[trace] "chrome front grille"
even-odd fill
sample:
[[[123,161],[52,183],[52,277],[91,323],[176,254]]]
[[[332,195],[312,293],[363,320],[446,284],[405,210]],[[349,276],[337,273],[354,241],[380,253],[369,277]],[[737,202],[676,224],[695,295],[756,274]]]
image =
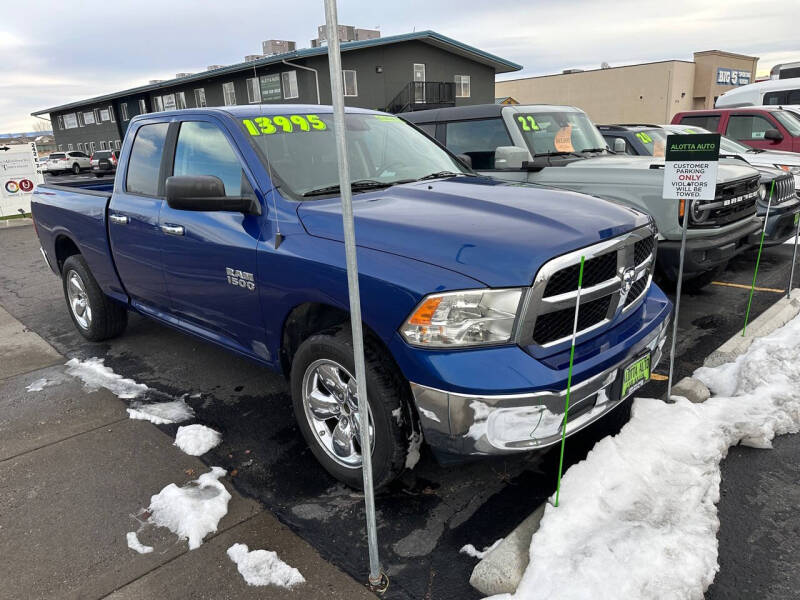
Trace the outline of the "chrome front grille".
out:
[[[795,198],[796,194],[794,178],[792,175],[787,174],[783,174],[774,180],[774,192],[771,187],[767,189],[767,195],[763,201],[769,201],[769,194],[772,193],[772,201],[775,205]]]
[[[581,255],[585,257],[583,282],[578,319],[578,337],[613,320],[617,316],[639,304],[649,288],[655,261],[656,245],[653,229],[643,227],[624,235],[556,258],[543,265],[527,293],[517,338],[521,345],[553,346],[571,338],[574,322]]]

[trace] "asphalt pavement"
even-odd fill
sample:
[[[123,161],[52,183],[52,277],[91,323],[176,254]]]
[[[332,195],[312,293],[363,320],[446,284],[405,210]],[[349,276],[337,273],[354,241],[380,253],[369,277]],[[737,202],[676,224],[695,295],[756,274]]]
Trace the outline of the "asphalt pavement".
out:
[[[362,496],[334,482],[315,461],[295,425],[285,379],[259,365],[134,314],[123,337],[98,344],[87,343],[74,329],[64,304],[60,282],[44,265],[32,227],[0,229],[0,305],[67,357],[103,357],[115,371],[172,396],[186,394],[200,422],[223,432],[223,444],[201,458],[208,465],[218,465],[232,472],[231,483],[242,496],[257,500],[331,562],[363,583],[368,569]],[[509,532],[555,490],[556,451],[447,467],[439,466],[425,450],[418,466],[379,494],[376,501],[381,560],[392,581],[386,597],[466,600],[480,597],[467,583],[476,561],[458,552],[464,544],[485,547]],[[798,531],[797,513],[771,505],[770,498],[782,506],[797,506],[795,486],[785,484],[800,461],[800,435],[779,439],[780,452],[734,449],[723,465],[723,495],[720,504],[720,572],[708,598],[753,598],[741,590],[770,590],[777,569],[789,570],[787,586],[800,570],[796,541],[787,532]],[[683,299],[676,366],[676,380],[694,371],[706,355],[741,328],[755,259],[752,252],[733,261],[719,283]],[[787,281],[790,245],[765,250],[751,314],[755,317],[777,300]],[[604,431],[598,424],[568,439],[566,465],[581,460]],[[665,393],[666,359],[640,395],[658,397]],[[770,544],[771,530],[786,532],[778,543]],[[743,532],[758,537],[755,546],[740,537]],[[166,434],[174,434],[176,426],[160,426]]]

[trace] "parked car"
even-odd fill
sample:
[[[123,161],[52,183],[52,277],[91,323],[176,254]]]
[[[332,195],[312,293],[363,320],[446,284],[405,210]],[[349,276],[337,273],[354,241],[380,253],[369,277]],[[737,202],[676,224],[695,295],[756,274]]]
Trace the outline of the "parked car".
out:
[[[100,150],[93,153],[91,157],[91,167],[93,174],[97,177],[101,177],[106,174],[115,173],[119,157],[120,151],[118,150]]]
[[[735,88],[725,92],[718,97],[715,103],[715,108],[730,108],[748,106],[800,104],[800,77],[762,81]]]
[[[70,151],[66,152],[56,152],[50,154],[46,163],[43,167],[43,171],[55,175],[64,172],[71,172],[77,175],[84,169],[90,168],[90,160],[89,156],[82,152],[76,151]]]
[[[743,144],[756,148],[767,150],[780,150],[800,152],[800,119],[797,115],[778,106],[758,106],[752,107],[678,112],[672,119],[672,124],[679,124],[701,128],[720,133]]]
[[[659,234],[658,266],[665,279],[673,283],[677,281],[684,202],[663,199],[663,158],[615,155],[609,151],[605,140],[585,113],[576,107],[541,105],[479,105],[412,112],[401,115],[405,119],[433,131],[437,140],[455,153],[467,156],[479,172],[502,179],[537,183],[596,195],[646,212],[654,218]],[[721,206],[694,203],[687,236],[688,244],[684,273],[685,283],[689,288],[698,289],[714,280],[730,259],[748,247],[750,236],[761,228],[755,213],[759,184],[759,173],[747,165],[721,165],[718,171],[717,195],[727,203]]]
[[[800,216],[800,199],[795,188],[800,186],[800,177],[792,177],[794,169],[800,176],[800,154],[785,152],[756,150],[721,135],[720,154],[721,160],[741,160],[751,165],[759,171],[761,176],[757,212],[763,223],[769,206],[770,214],[765,233],[764,245],[774,245],[782,243],[795,234],[797,221]],[[704,129],[682,125],[600,125],[599,129],[610,146],[618,147],[625,146],[625,152],[630,154],[651,156],[653,152],[663,152],[668,134],[685,134],[710,133]],[[797,163],[797,167],[775,164],[774,160],[788,160]],[[760,234],[754,234],[754,244],[760,242]]]
[[[317,459],[331,475],[352,486],[361,486],[359,427],[371,424],[375,483],[382,487],[399,474],[421,434],[441,459],[539,450],[560,442],[580,260],[586,257],[567,435],[603,418],[606,424],[625,417],[631,394],[648,379],[661,356],[672,304],[652,280],[656,241],[652,219],[643,213],[590,196],[477,176],[452,154],[395,116],[349,107],[346,114],[363,311],[369,415],[359,415],[355,386],[338,172],[330,106],[266,105],[169,111],[137,116],[129,123],[114,184],[39,185],[32,197],[32,212],[44,257],[62,281],[69,313],[79,333],[95,342],[123,333],[130,309],[225,347],[284,373],[290,382],[292,402],[299,427]]]

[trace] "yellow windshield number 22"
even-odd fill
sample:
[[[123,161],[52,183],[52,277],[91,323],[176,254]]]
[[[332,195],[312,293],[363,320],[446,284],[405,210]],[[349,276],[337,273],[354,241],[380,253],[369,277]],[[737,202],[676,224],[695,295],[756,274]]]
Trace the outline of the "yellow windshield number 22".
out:
[[[285,116],[280,115],[270,117],[262,116],[252,119],[245,119],[241,122],[252,136],[268,135],[280,132],[290,133],[296,131],[311,131],[313,130],[322,131],[327,129],[327,125],[315,114],[302,115],[297,114],[293,115]]]

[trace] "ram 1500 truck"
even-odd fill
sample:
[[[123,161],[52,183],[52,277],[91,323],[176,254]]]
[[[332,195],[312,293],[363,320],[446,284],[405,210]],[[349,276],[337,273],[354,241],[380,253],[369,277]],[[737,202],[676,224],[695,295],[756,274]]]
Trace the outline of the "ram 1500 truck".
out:
[[[610,153],[603,137],[585,113],[576,107],[541,105],[477,105],[410,112],[400,116],[424,130],[457,154],[469,156],[474,169],[481,173],[503,179],[536,183],[591,194],[642,210],[654,218],[659,234],[658,267],[665,279],[673,283],[677,281],[684,202],[662,198],[664,158],[621,156]],[[711,282],[733,256],[751,247],[761,224],[755,216],[760,174],[746,165],[719,164],[715,201],[691,203],[692,213],[689,217],[684,275],[686,287],[697,289]]]
[[[330,106],[272,105],[183,110],[136,116],[129,124],[113,186],[38,186],[31,209],[45,259],[62,281],[69,313],[80,334],[95,342],[122,333],[131,310],[223,346],[284,373],[290,381],[292,403],[299,427],[317,459],[333,476],[350,485],[361,486],[359,428],[368,423],[372,436],[375,483],[383,486],[403,471],[409,450],[423,437],[441,458],[514,453],[544,448],[560,440],[581,255],[585,261],[567,434],[598,420],[624,417],[632,393],[646,381],[660,359],[672,304],[651,280],[657,241],[652,219],[638,211],[589,196],[477,176],[448,151],[393,115],[348,108],[346,122],[363,312],[369,416],[358,414],[338,176]]]

